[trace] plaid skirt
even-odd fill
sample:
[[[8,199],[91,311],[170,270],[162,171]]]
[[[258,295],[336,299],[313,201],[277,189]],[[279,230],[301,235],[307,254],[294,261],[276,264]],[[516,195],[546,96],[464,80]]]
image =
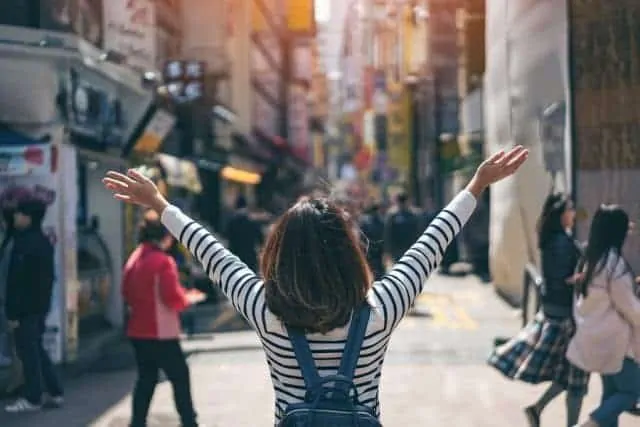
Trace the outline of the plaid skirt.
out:
[[[589,374],[570,363],[565,356],[570,340],[576,330],[571,318],[561,319],[547,318],[540,311],[533,320],[515,337],[503,345],[496,348],[488,359],[488,363],[508,378],[534,384],[545,382],[554,382],[561,386],[568,392],[578,395],[585,395],[588,390]]]

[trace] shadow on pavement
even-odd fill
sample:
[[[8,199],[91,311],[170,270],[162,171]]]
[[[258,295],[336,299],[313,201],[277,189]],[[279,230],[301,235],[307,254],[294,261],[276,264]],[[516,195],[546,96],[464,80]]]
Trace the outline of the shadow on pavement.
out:
[[[112,372],[107,374],[93,374],[69,381],[66,385],[66,404],[62,409],[48,410],[25,414],[9,414],[0,411],[0,427],[81,427],[90,426],[111,408],[116,405],[131,392],[133,383],[135,379],[135,372],[131,371]]]

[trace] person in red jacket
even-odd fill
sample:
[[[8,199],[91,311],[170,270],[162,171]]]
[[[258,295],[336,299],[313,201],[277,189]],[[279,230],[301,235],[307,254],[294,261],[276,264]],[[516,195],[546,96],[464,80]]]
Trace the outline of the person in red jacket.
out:
[[[190,305],[201,299],[201,294],[187,294],[179,282],[177,264],[166,252],[173,242],[173,238],[162,224],[158,215],[149,211],[144,217],[139,232],[140,244],[130,256],[124,268],[122,294],[129,309],[127,327],[127,334],[133,345],[137,365],[138,375],[133,394],[131,427],[144,427],[160,371],[162,370],[173,386],[175,404],[183,427],[197,427],[197,417],[192,403],[189,368],[179,342],[180,328],[180,312]]]

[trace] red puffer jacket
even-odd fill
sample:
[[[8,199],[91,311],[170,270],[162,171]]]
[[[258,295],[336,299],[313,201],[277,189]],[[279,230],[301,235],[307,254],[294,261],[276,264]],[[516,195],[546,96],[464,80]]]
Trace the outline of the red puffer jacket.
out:
[[[184,289],[179,282],[177,266],[173,258],[160,249],[150,244],[145,243],[141,245],[132,253],[127,262],[124,269],[122,288],[122,294],[125,302],[129,308],[129,318],[127,328],[127,334],[130,338],[143,339],[177,339],[181,331],[179,313],[189,305]]]

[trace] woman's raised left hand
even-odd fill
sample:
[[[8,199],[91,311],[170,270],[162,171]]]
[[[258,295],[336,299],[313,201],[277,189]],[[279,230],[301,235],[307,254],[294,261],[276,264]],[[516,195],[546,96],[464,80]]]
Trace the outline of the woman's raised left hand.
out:
[[[103,179],[104,186],[114,193],[114,198],[125,202],[134,204],[153,209],[159,214],[169,205],[168,201],[164,198],[156,186],[151,180],[135,169],[129,169],[126,175],[115,171],[109,171]]]

